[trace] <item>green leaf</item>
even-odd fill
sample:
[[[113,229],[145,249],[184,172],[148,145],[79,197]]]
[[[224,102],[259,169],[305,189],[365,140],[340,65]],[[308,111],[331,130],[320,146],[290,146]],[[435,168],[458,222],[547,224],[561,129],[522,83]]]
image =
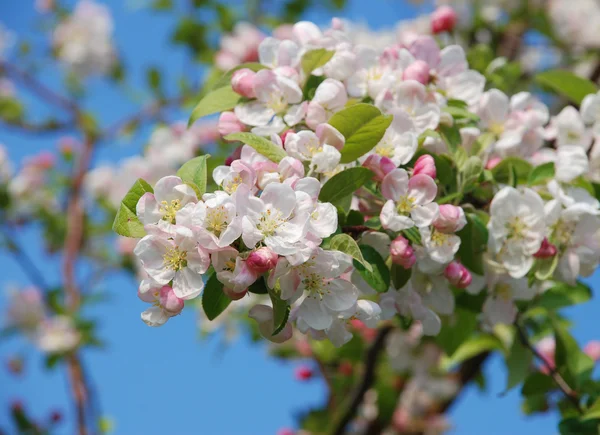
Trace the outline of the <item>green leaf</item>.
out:
[[[58,353],[51,353],[46,356],[46,357],[44,362],[45,368],[50,370],[55,368],[60,361],[64,358],[64,354]]]
[[[269,140],[263,137],[251,133],[241,132],[227,135],[224,139],[231,141],[237,140],[252,147],[259,153],[276,163],[279,163],[288,154],[280,147],[279,147]]]
[[[204,312],[208,319],[212,321],[216,318],[228,307],[232,300],[223,293],[223,285],[217,278],[216,273],[213,273],[206,283],[202,296],[202,305]]]
[[[357,260],[353,260],[354,266],[366,283],[378,292],[386,292],[390,286],[390,273],[386,265],[384,260],[376,250],[370,246],[366,245],[360,245],[359,248],[365,261],[372,265],[372,271],[367,270],[365,266]]]
[[[333,237],[330,242],[330,250],[336,250],[344,253],[350,255],[354,259],[361,263],[368,271],[373,271],[372,266],[365,260],[359,247],[355,240],[347,234],[338,234]]]
[[[559,424],[559,431],[561,435],[597,435],[600,433],[600,429],[599,422],[595,420],[589,420],[585,421],[581,420],[577,417],[570,417],[562,420]]]
[[[335,205],[341,200],[353,193],[373,177],[373,172],[366,168],[360,167],[352,167],[344,170],[335,175],[326,182],[322,188],[319,195],[319,200],[323,202],[329,202]]]
[[[335,51],[328,50],[323,48],[318,49],[310,50],[305,53],[302,57],[301,63],[304,73],[308,76],[315,70],[321,67],[327,63],[332,58],[335,53]]]
[[[207,154],[205,155],[199,156],[192,159],[185,163],[177,172],[177,176],[181,178],[184,182],[192,187],[196,193],[199,200],[206,191],[207,177],[207,159],[211,156]]]
[[[412,268],[407,269],[397,264],[393,263],[391,266],[391,270],[390,274],[393,285],[396,289],[400,289],[406,285],[409,280],[411,276]]]
[[[197,120],[205,116],[233,109],[241,100],[243,98],[233,90],[230,85],[228,85],[214,90],[205,95],[195,107],[188,121],[188,127],[192,125]]]
[[[555,167],[554,162],[547,162],[547,163],[534,167],[529,174],[527,183],[529,186],[533,186],[544,183],[554,178],[555,174]]]
[[[536,306],[545,308],[549,310],[553,310],[586,302],[591,299],[592,293],[591,288],[579,281],[574,287],[565,283],[558,283],[539,296]]]
[[[349,163],[357,159],[375,147],[383,137],[393,118],[391,115],[382,115],[379,109],[372,105],[363,103],[359,103],[346,108],[334,114],[328,123],[338,130],[345,138],[345,144],[341,151],[340,163]]]
[[[595,401],[585,412],[583,418],[584,421],[592,419],[600,419],[600,398],[599,398],[595,400]]]
[[[478,179],[483,170],[483,162],[479,157],[475,156],[470,156],[462,167],[463,179],[463,186],[466,187]]]
[[[281,332],[285,326],[288,320],[290,312],[290,307],[287,301],[281,299],[281,290],[278,281],[273,289],[268,288],[268,292],[272,303],[273,309],[273,331],[272,335],[274,336]]]
[[[586,95],[597,93],[598,89],[596,85],[588,79],[578,76],[571,72],[564,70],[552,70],[540,73],[535,76],[535,81],[542,86],[551,90],[560,95],[567,98],[579,106]]]
[[[552,323],[555,334],[556,347],[555,360],[557,368],[565,367],[569,373],[577,382],[582,378],[589,376],[594,367],[594,361],[580,349],[578,344],[564,326],[557,321],[557,319],[552,319]]]
[[[555,255],[554,257],[543,259],[536,259],[534,267],[535,269],[535,278],[541,281],[549,280],[553,275],[556,268],[559,260],[559,256]]]
[[[476,330],[478,322],[476,313],[462,308],[457,308],[452,316],[448,316],[448,320],[443,322],[441,331],[434,339],[447,355],[453,355],[456,351],[473,333]]]
[[[491,145],[495,142],[495,135],[490,132],[486,132],[481,134],[475,142],[472,147],[471,152],[472,155],[478,155],[484,152],[489,149]]]
[[[147,70],[147,81],[148,85],[154,92],[158,92],[160,91],[161,83],[161,74],[159,70],[155,67],[152,67]]]
[[[462,140],[459,129],[455,126],[439,125],[438,130],[442,138],[448,146],[451,154],[454,154],[461,145],[462,144]]]
[[[521,409],[525,415],[531,415],[535,413],[539,413],[548,411],[549,407],[548,401],[545,394],[540,395],[529,396],[525,397],[521,405]]]
[[[479,275],[484,275],[483,258],[483,254],[486,250],[488,235],[487,228],[478,215],[474,213],[466,213],[467,224],[462,230],[457,233],[461,240],[461,244],[458,253],[462,263],[471,271]]]
[[[530,163],[522,159],[515,157],[508,157],[502,161],[491,170],[495,180],[499,183],[513,185],[517,184],[523,184],[527,182],[529,175],[533,168]]]
[[[466,119],[470,121],[479,122],[479,116],[471,112],[465,107],[459,107],[455,105],[450,105],[443,108],[443,111],[450,114],[453,118],[457,120],[462,119]]]
[[[268,292],[268,288],[265,283],[264,278],[261,277],[251,285],[249,286],[248,291],[248,292],[256,294],[267,294]]]
[[[524,346],[517,336],[515,336],[509,353],[505,360],[508,372],[507,379],[507,383],[505,391],[508,391],[523,382],[527,376],[530,370],[533,358],[531,351]]]
[[[553,379],[549,376],[540,372],[533,372],[526,378],[520,393],[525,396],[544,394],[556,389],[556,384]]]
[[[136,214],[136,209],[139,199],[146,193],[153,193],[153,189],[147,182],[142,179],[138,179],[125,196],[120,205],[113,223],[112,230],[118,234],[127,237],[141,238],[146,235],[143,225],[139,220]]]
[[[473,337],[462,343],[454,353],[442,363],[443,367],[447,369],[466,360],[485,352],[490,352],[494,350],[502,350],[502,344],[497,338],[491,335],[482,335]]]

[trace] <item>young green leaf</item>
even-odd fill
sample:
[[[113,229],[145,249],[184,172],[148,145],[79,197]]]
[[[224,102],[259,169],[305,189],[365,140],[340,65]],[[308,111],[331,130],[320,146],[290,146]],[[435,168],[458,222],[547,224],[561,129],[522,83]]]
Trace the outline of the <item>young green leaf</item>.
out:
[[[205,285],[202,296],[202,307],[208,319],[212,321],[217,317],[228,307],[232,300],[223,293],[223,285],[217,278],[216,273],[213,273],[209,278]]]
[[[399,289],[405,286],[409,280],[411,276],[412,269],[406,269],[398,264],[392,263],[390,272],[391,278],[394,288]]]
[[[562,70],[553,70],[540,73],[535,76],[535,81],[539,84],[567,98],[576,104],[580,105],[585,96],[596,93],[598,90],[597,86],[591,81],[585,78],[576,75],[570,71]]]
[[[365,261],[372,265],[372,271],[367,270],[363,264],[355,259],[353,261],[354,266],[360,275],[368,285],[378,292],[386,292],[390,286],[390,273],[386,265],[384,260],[375,249],[367,245],[360,245],[359,248]]]
[[[284,150],[276,145],[268,139],[251,133],[241,132],[239,133],[233,133],[226,136],[225,139],[231,141],[237,140],[252,147],[259,153],[276,163],[279,163],[287,154]]]
[[[583,303],[591,299],[592,293],[590,287],[580,282],[579,282],[574,286],[564,283],[558,283],[543,293],[539,298],[536,304],[536,306],[542,307],[548,310],[556,310],[565,307]]]
[[[549,376],[540,372],[533,372],[526,378],[520,393],[525,396],[544,394],[557,388],[557,386],[553,379]]]
[[[565,367],[572,378],[578,381],[582,378],[590,375],[594,367],[594,361],[580,349],[578,344],[565,327],[553,318],[552,323],[555,335],[556,346],[555,359],[557,368],[561,368]]]
[[[458,253],[462,263],[471,271],[479,275],[484,275],[483,260],[483,253],[485,252],[488,238],[488,232],[486,227],[477,214],[473,213],[466,213],[467,224],[462,230],[457,233],[461,240],[461,244]]]
[[[530,371],[533,358],[532,352],[524,346],[517,336],[515,335],[510,351],[505,360],[508,372],[507,381],[505,392],[510,390],[524,381]]]
[[[438,344],[444,351],[448,355],[453,355],[460,346],[473,334],[477,327],[477,314],[463,308],[457,308],[452,316],[448,316],[448,320],[443,322],[441,332],[434,338]]]
[[[555,167],[554,162],[548,162],[541,165],[534,167],[529,174],[527,183],[529,186],[533,186],[544,183],[554,178],[555,174]]]
[[[372,105],[364,103],[359,103],[346,108],[334,114],[329,121],[329,124],[336,128],[345,138],[345,144],[341,152],[340,163],[348,163],[357,159],[369,151],[379,143],[392,121],[393,117],[389,115],[382,115],[380,110],[376,107]]]
[[[494,336],[490,335],[479,335],[471,338],[462,343],[454,353],[442,363],[443,367],[447,369],[456,365],[479,354],[496,350],[503,350],[500,340]]]
[[[281,299],[281,290],[278,281],[273,290],[267,287],[270,298],[272,303],[273,309],[273,331],[272,336],[276,335],[283,330],[288,320],[290,311],[290,306],[287,301]]]
[[[597,398],[593,404],[585,411],[583,418],[584,422],[585,420],[596,419],[600,419],[600,398]]]
[[[451,126],[441,125],[437,128],[442,138],[448,146],[451,154],[454,154],[461,145],[462,143],[462,139],[459,131],[456,126]]]
[[[522,184],[527,182],[529,175],[533,168],[530,163],[517,157],[509,157],[504,159],[496,166],[492,170],[493,177],[498,183],[514,185],[515,183]]]
[[[337,202],[350,195],[372,178],[374,174],[369,169],[361,167],[353,167],[342,171],[335,175],[325,183],[320,192],[319,196],[319,200],[323,202],[330,202],[337,206]]]
[[[177,175],[186,183],[192,187],[199,199],[206,192],[207,176],[207,165],[206,161],[211,156],[207,154],[205,155],[199,156],[192,159],[187,162],[177,171]]]
[[[349,255],[354,259],[361,263],[367,270],[372,272],[373,270],[372,266],[365,260],[359,247],[356,242],[352,237],[347,234],[338,234],[333,237],[330,242],[330,250],[336,250],[345,253]]]
[[[188,121],[188,127],[192,125],[197,120],[205,116],[233,109],[241,100],[243,98],[233,90],[230,85],[229,85],[211,91],[200,100],[194,109]]]
[[[138,179],[123,199],[116,214],[112,227],[113,231],[120,235],[127,237],[141,238],[146,235],[143,225],[139,220],[136,213],[137,204],[140,198],[146,193],[153,193],[153,189],[147,182],[142,179]]]
[[[306,76],[310,75],[313,71],[321,67],[327,63],[332,58],[335,53],[335,51],[328,50],[323,48],[318,49],[310,50],[303,55],[301,60],[302,68]]]

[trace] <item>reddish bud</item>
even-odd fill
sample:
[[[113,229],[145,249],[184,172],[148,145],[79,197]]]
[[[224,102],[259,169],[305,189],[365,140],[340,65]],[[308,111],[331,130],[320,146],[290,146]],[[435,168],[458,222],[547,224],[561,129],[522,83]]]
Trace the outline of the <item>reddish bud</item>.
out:
[[[500,157],[491,157],[487,162],[485,166],[486,169],[490,170],[492,169],[499,164],[502,160]]]
[[[227,111],[220,114],[217,127],[219,134],[223,137],[233,133],[241,132],[245,130],[245,125],[239,121],[236,115],[232,112]]]
[[[427,154],[425,154],[420,157],[416,160],[413,170],[413,176],[415,175],[422,174],[427,175],[434,179],[436,178],[436,171],[435,162],[432,156]]]
[[[432,225],[439,231],[445,233],[453,233],[461,230],[467,223],[463,209],[460,207],[448,204],[439,205],[439,213]]]
[[[387,157],[381,156],[377,154],[372,154],[363,162],[362,166],[371,170],[375,174],[373,178],[376,181],[381,182],[385,176],[390,172],[396,168],[396,166],[391,159]]]
[[[431,29],[433,34],[436,34],[444,32],[449,32],[453,30],[456,24],[457,20],[457,15],[455,11],[449,6],[441,6],[434,11],[431,16]]]
[[[248,257],[246,261],[247,267],[253,272],[257,274],[262,274],[272,269],[277,265],[278,255],[268,247],[263,247],[253,251]]]
[[[309,380],[313,377],[314,373],[312,369],[310,367],[306,366],[301,366],[295,369],[295,376],[296,380],[301,381],[305,381]]]
[[[255,98],[254,85],[254,79],[257,73],[247,68],[243,68],[234,72],[231,79],[231,84],[234,91],[244,97],[251,98]]]
[[[284,131],[280,136],[282,143],[283,144],[285,144],[287,138],[289,134],[291,134],[295,133],[295,131],[291,129],[287,129],[289,130]]]
[[[461,264],[453,260],[444,270],[444,275],[452,285],[462,289],[466,288],[470,285],[472,280],[472,276],[470,272]]]
[[[595,361],[596,361],[600,360],[600,341],[593,340],[595,341],[591,341],[586,344],[583,350],[585,354],[586,354]]]
[[[338,372],[342,375],[345,376],[351,376],[353,373],[353,367],[351,362],[347,361],[343,361],[339,364],[338,368]]]
[[[225,287],[223,287],[223,292],[229,299],[234,300],[238,300],[244,297],[247,293],[247,289],[241,292],[237,292],[233,291],[233,289]]]
[[[232,153],[225,161],[225,165],[227,166],[231,166],[232,162],[236,160],[239,160],[241,156],[241,152],[243,145],[241,145],[236,148]]]
[[[425,62],[421,60],[417,60],[406,68],[403,73],[403,80],[414,80],[419,82],[425,84],[429,83],[430,76],[430,72],[429,65]]]
[[[539,249],[533,256],[537,258],[543,259],[550,258],[554,257],[557,253],[557,249],[555,245],[551,244],[547,239],[548,238],[544,238],[541,245]]]
[[[393,263],[400,265],[406,269],[410,269],[414,265],[416,261],[416,257],[413,249],[409,243],[407,239],[402,236],[398,236],[397,238],[393,240],[390,246],[390,253]]]
[[[50,417],[50,421],[53,423],[57,423],[61,421],[63,417],[61,412],[57,410],[55,410],[51,412]]]
[[[168,312],[174,314],[179,314],[184,307],[184,301],[175,295],[173,289],[169,286],[163,286],[160,291],[159,300],[160,305]]]

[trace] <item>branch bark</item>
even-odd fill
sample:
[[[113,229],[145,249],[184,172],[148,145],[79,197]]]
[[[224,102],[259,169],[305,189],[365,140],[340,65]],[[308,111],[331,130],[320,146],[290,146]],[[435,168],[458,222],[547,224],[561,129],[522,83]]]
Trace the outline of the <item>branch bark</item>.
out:
[[[384,347],[385,341],[388,335],[394,328],[390,325],[386,325],[381,328],[378,333],[366,356],[364,373],[360,383],[353,395],[350,404],[332,433],[334,435],[343,435],[348,424],[354,417],[359,407],[363,400],[366,393],[371,387],[375,380],[375,371],[379,355]]]

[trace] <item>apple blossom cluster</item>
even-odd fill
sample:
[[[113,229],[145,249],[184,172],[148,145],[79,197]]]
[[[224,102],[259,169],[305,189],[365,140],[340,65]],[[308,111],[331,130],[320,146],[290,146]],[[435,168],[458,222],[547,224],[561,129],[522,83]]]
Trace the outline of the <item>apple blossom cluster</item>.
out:
[[[591,182],[599,180],[600,95],[587,95],[579,109],[569,106],[552,118],[546,105],[534,95],[523,91],[512,96],[486,86],[485,76],[469,68],[464,50],[457,44],[441,47],[431,35],[405,34],[404,40],[381,49],[354,41],[344,22],[334,19],[326,31],[309,22],[299,22],[276,37],[265,37],[258,46],[258,63],[241,65],[228,74],[233,105],[219,110],[218,132],[226,141],[243,143],[212,174],[217,191],[205,193],[206,166],[194,176],[182,167],[180,176],[164,176],[135,195],[137,202],[127,222],[115,220],[116,227],[124,227],[136,218],[145,235],[133,250],[147,275],[139,288],[140,299],[153,305],[141,315],[148,325],[159,326],[182,311],[185,301],[202,295],[206,316],[213,319],[229,305],[254,293],[269,293],[270,301],[253,306],[248,312],[266,338],[279,343],[291,337],[293,324],[303,333],[341,345],[352,339],[351,322],[358,319],[370,328],[397,315],[414,320],[424,335],[438,335],[444,317],[453,315],[456,295],[486,293],[481,316],[487,326],[515,322],[518,301],[532,300],[558,283],[574,285],[579,277],[589,275],[600,263],[600,207]],[[452,10],[440,8],[430,17],[433,33],[450,32],[457,21]]]
[[[9,293],[9,300],[6,315],[6,327],[16,329],[24,334],[28,338],[43,352],[50,354],[64,353],[74,349],[80,342],[81,336],[72,319],[64,315],[48,315],[42,293],[35,286],[18,290],[14,290]]]
[[[107,7],[92,0],[80,0],[76,5],[72,13],[57,25],[54,31],[53,42],[58,57],[74,74],[83,77],[93,74],[106,74],[111,70],[117,61],[117,57],[112,35],[113,31],[113,20]]]

